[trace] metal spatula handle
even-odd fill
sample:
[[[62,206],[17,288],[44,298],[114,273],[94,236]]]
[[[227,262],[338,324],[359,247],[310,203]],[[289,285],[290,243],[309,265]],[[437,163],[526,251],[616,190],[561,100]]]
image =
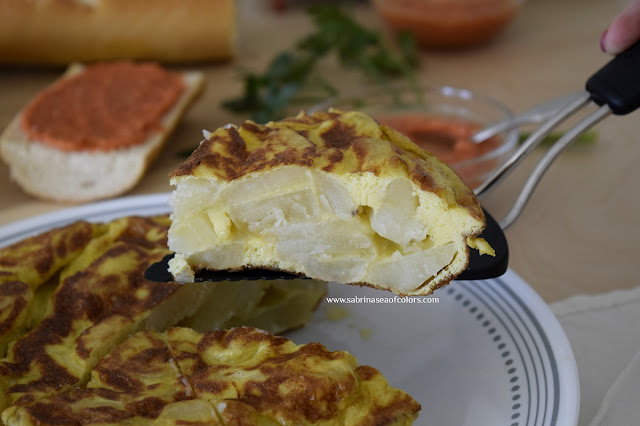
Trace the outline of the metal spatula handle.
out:
[[[592,102],[601,106],[566,132],[545,154],[538,163],[525,183],[512,208],[500,222],[500,226],[505,229],[511,225],[521,213],[538,183],[550,165],[565,148],[578,137],[611,113],[619,115],[630,113],[640,108],[640,41],[630,48],[614,58],[588,80],[583,96],[561,110],[534,132],[530,136],[509,159],[490,176],[476,191],[477,196],[481,197],[496,187],[498,183],[514,170],[517,165],[554,129],[561,123]]]
[[[560,109],[581,97],[582,91],[577,93],[574,93],[539,104],[520,114],[510,119],[493,124],[475,133],[470,139],[475,143],[481,143],[503,132],[529,124],[536,124],[541,123],[556,115]]]

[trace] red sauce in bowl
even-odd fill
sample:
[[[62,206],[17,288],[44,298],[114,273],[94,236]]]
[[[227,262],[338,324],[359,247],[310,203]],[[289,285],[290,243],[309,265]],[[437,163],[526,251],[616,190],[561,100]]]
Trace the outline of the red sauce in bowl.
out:
[[[394,30],[406,30],[411,32],[415,37],[418,43],[425,46],[443,48],[471,46],[487,42],[497,34],[515,15],[518,9],[518,2],[514,0],[375,0],[374,4],[378,12]]]
[[[406,136],[423,149],[433,154],[453,168],[470,187],[481,183],[486,174],[492,171],[499,163],[500,159],[487,155],[503,145],[503,139],[497,136],[478,144],[471,141],[471,136],[483,127],[479,124],[459,118],[428,115],[421,113],[406,113],[404,114],[382,114],[375,117],[379,123],[393,128]]]

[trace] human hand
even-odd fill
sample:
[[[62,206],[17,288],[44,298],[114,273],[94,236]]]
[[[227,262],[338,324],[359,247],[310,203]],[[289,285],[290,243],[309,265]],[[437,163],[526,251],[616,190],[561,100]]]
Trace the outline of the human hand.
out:
[[[640,0],[635,0],[625,8],[611,23],[602,36],[600,42],[601,48],[604,52],[615,55],[625,50],[640,39]]]

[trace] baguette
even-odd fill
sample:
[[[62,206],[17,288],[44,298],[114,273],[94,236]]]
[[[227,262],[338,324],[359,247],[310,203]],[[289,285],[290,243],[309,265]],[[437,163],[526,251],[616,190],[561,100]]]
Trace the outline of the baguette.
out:
[[[0,63],[41,64],[61,64],[118,59],[139,59],[166,62],[188,62],[230,59],[233,55],[235,40],[235,0],[157,0],[152,2],[138,0],[0,0]]]
[[[27,193],[41,199],[60,202],[75,203],[91,201],[115,196],[126,192],[133,188],[140,180],[149,166],[155,159],[184,112],[202,89],[204,81],[203,76],[200,72],[184,72],[182,78],[185,88],[180,97],[166,113],[161,121],[161,129],[150,133],[147,139],[141,143],[133,146],[106,151],[65,151],[39,141],[30,140],[20,124],[24,110],[17,114],[0,137],[0,156],[8,164],[11,178]],[[73,65],[61,78],[67,78],[82,72],[85,68],[81,65]]]

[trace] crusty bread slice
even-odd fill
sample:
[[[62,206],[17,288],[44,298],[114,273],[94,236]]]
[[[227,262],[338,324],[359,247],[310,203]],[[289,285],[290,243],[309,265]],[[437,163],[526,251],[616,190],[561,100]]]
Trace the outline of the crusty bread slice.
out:
[[[93,151],[81,151],[71,152],[60,150],[38,141],[30,141],[20,125],[22,111],[15,117],[0,137],[0,155],[9,166],[11,178],[26,192],[41,199],[73,203],[90,201],[111,197],[127,192],[138,183],[151,163],[155,160],[168,137],[189,105],[203,89],[204,78],[201,72],[184,72],[183,77],[185,90],[177,102],[164,116],[161,130],[152,133],[148,139],[139,145],[105,152]],[[85,67],[75,64],[60,78],[67,78],[82,72]]]

